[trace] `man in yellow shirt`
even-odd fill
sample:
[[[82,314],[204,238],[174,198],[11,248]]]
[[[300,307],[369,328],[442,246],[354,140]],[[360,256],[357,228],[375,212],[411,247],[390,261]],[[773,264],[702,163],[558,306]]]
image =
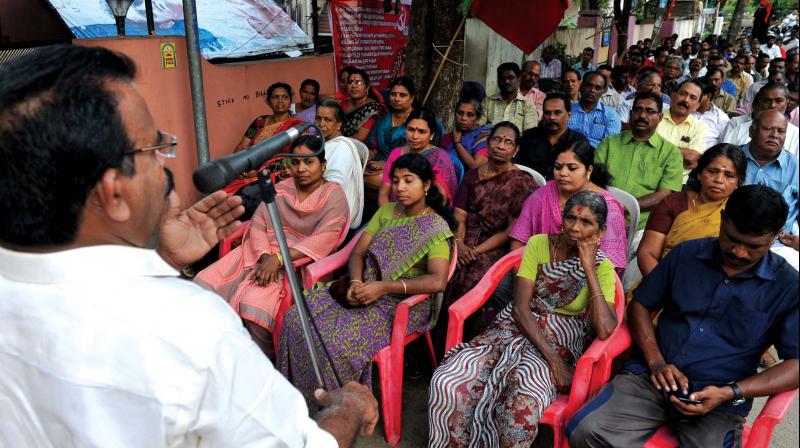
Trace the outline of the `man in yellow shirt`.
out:
[[[535,127],[538,121],[538,114],[533,103],[519,92],[519,86],[521,70],[517,64],[512,62],[507,62],[500,65],[497,70],[497,78],[499,93],[488,97],[483,100],[483,108],[487,123],[495,124],[504,121],[511,121],[522,131]]]
[[[736,57],[731,63],[731,68],[726,77],[732,81],[736,88],[736,99],[737,105],[747,90],[753,83],[753,77],[745,71],[745,63],[746,57],[743,55]]]
[[[663,117],[656,130],[658,134],[679,148],[683,157],[684,171],[684,184],[690,170],[695,167],[700,156],[706,149],[706,136],[707,130],[705,125],[691,114],[697,110],[702,93],[702,89],[698,83],[692,80],[682,82],[670,99],[670,106],[664,110]]]

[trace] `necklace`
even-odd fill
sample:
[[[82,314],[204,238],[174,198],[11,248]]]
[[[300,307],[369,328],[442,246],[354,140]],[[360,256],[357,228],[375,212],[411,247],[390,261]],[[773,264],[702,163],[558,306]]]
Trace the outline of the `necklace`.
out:
[[[556,257],[558,253],[558,250],[560,246],[562,240],[561,235],[558,235],[555,243],[552,248],[551,246],[552,251],[550,259],[551,263],[556,261]]]
[[[407,217],[418,216],[426,215],[427,213],[430,209],[429,207],[426,207],[422,212],[415,215],[412,215],[408,214],[408,210],[404,208],[403,210],[403,214]]]
[[[698,192],[692,200],[692,208],[695,208],[697,205],[697,200],[699,199],[700,193]],[[700,202],[701,205],[705,202],[701,201]]]
[[[394,114],[392,114],[391,121],[391,127],[394,128],[399,126],[404,123],[411,112],[411,110],[409,110],[405,112],[398,118],[399,123],[395,124],[396,123]]]

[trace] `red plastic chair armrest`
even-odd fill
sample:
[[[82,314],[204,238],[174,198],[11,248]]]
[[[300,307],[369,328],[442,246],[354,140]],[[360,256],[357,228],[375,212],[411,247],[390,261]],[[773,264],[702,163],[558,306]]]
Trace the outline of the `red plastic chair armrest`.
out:
[[[596,338],[578,360],[573,378],[573,383],[564,413],[565,420],[571,418],[589,398],[599,390],[602,385],[609,381],[612,360],[628,349],[631,343],[629,330],[624,323],[624,314],[625,300],[624,291],[620,279],[616,275],[615,296],[615,310],[617,317],[617,326],[609,337],[603,340]]]
[[[411,307],[416,305],[429,298],[431,294],[418,294],[409,297],[398,304],[395,310],[395,314],[393,324],[392,337],[390,345],[393,349],[397,348],[402,350],[405,345],[405,340],[407,329],[409,312]]]
[[[770,397],[753,423],[750,434],[745,445],[747,448],[764,447],[768,447],[770,443],[771,437],[775,426],[782,421],[798,394],[798,389],[779,393]]]
[[[452,347],[462,342],[464,322],[467,318],[484,305],[508,271],[519,266],[525,248],[521,248],[511,252],[496,262],[486,273],[477,285],[453,303],[448,309],[448,325],[445,352],[449,351]]]
[[[234,241],[239,238],[242,238],[250,227],[251,221],[249,220],[242,223],[238,229],[232,234],[220,241],[219,246],[219,257],[221,258],[231,251],[231,246]]]
[[[324,277],[331,274],[338,269],[347,264],[351,253],[363,233],[359,231],[350,241],[346,246],[339,251],[332,254],[305,267],[305,271],[303,277],[303,288],[309,289],[317,282]]]
[[[297,269],[298,268],[303,267],[313,262],[313,259],[309,257],[302,257],[302,258],[295,260],[293,260],[293,267]]]

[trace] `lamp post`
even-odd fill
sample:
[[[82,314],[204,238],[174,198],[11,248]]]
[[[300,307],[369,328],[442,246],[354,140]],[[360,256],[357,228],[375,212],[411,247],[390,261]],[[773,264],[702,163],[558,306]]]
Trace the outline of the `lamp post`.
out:
[[[120,36],[125,36],[125,19],[129,8],[133,1],[134,0],[106,0],[115,18],[118,34]]]

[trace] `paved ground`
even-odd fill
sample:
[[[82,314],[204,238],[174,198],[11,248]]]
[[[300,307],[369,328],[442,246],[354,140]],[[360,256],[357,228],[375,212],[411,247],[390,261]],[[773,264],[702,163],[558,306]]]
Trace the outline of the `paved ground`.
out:
[[[427,403],[429,376],[416,380],[404,380],[403,429],[400,447],[426,447],[428,431]],[[771,440],[771,447],[775,448],[800,447],[800,419],[798,415],[798,401],[795,400],[785,420],[776,429]],[[378,425],[374,435],[368,438],[362,438],[355,444],[355,448],[372,448],[389,446],[385,441],[382,420]],[[757,415],[766,399],[760,399],[755,401],[751,416]],[[551,446],[546,440],[536,446],[547,447]],[[547,438],[547,434],[543,430],[542,437]]]

